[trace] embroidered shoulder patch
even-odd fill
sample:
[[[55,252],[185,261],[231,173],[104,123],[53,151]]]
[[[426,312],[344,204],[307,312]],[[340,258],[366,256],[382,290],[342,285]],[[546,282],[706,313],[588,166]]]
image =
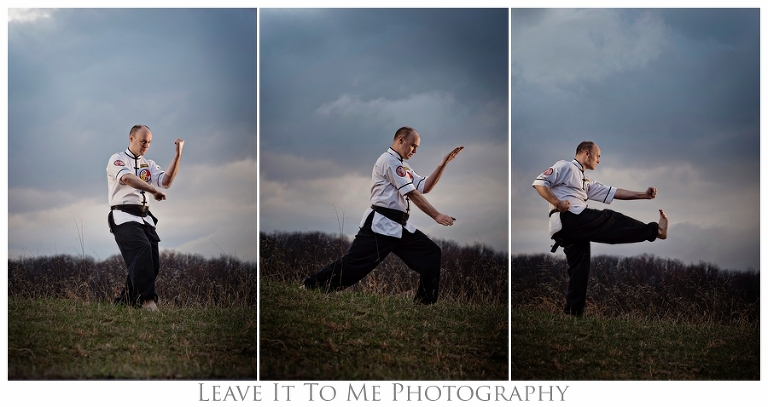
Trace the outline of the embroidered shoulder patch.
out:
[[[551,166],[550,168],[546,170],[543,174],[543,175],[547,176],[552,175],[554,170],[553,169]]]
[[[398,166],[396,170],[397,175],[401,177],[403,177],[406,175],[406,171],[403,166]]]
[[[118,159],[119,160],[115,160],[113,164],[116,166],[123,166],[126,164],[123,161]]]

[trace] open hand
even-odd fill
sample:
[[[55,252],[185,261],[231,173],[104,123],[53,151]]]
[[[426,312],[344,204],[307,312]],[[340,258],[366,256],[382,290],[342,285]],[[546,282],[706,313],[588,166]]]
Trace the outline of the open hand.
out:
[[[453,160],[464,147],[462,146],[461,146],[454,149],[443,158],[443,166],[452,160]]]
[[[453,225],[453,221],[456,219],[452,217],[447,215],[442,214],[438,214],[435,218],[436,222],[445,226],[449,226]]]

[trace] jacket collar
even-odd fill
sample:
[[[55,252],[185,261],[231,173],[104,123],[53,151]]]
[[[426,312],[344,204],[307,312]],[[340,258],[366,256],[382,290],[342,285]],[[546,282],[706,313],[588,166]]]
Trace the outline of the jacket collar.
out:
[[[140,155],[135,155],[135,154],[131,152],[129,148],[126,148],[125,153],[128,157],[133,159],[137,159],[143,157]]]
[[[401,163],[403,162],[403,158],[401,157],[399,153],[390,147],[389,147],[387,152],[388,152],[397,158]]]
[[[577,168],[583,172],[585,171],[583,166],[582,165],[578,160],[574,158],[571,162],[577,166]]]

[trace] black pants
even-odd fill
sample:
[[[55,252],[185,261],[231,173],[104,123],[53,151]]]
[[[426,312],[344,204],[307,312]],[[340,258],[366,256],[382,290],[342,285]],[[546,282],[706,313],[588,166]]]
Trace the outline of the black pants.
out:
[[[610,210],[602,210],[586,209],[578,215],[569,212],[560,213],[563,228],[552,237],[564,248],[568,266],[569,283],[566,298],[565,313],[580,316],[582,315],[585,307],[587,287],[590,268],[590,242],[613,244],[624,243],[633,243],[645,241],[654,241],[658,233],[658,222],[653,222],[646,224],[617,212]]]
[[[154,227],[145,224],[131,221],[116,226],[110,220],[112,231],[128,270],[126,281],[126,287],[116,301],[131,305],[139,305],[144,301],[151,299],[157,301],[158,297],[155,290],[155,281],[159,271],[159,250],[158,246],[159,238]]]
[[[373,213],[366,220],[364,226],[360,229],[351,246],[344,256],[329,264],[319,271],[306,278],[304,283],[307,288],[319,288],[329,292],[343,289],[354,284],[366,276],[390,253],[394,253],[404,261],[407,266],[420,274],[420,283],[414,300],[426,304],[431,304],[437,302],[439,285],[441,254],[441,249],[424,234],[418,230],[413,234],[404,229],[400,239],[375,233],[370,229]]]

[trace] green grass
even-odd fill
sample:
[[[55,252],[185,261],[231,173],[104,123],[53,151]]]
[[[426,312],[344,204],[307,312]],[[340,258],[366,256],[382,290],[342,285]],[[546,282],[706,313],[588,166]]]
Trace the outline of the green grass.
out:
[[[252,308],[192,308],[164,307],[157,313],[105,303],[91,303],[80,300],[52,299],[23,299],[11,297],[8,301],[8,379],[151,379],[236,378],[255,378],[257,370],[256,341],[256,310]]]
[[[346,291],[328,294],[317,291],[300,289],[297,285],[262,280],[260,301],[261,347],[260,379],[265,380],[295,380],[302,379],[327,380],[508,380],[508,346],[507,307],[495,305],[467,305],[442,301],[430,306],[416,305],[407,297]]]
[[[596,317],[577,318],[539,311],[512,310],[512,380],[760,380],[759,329],[757,324],[741,327],[706,324],[676,324],[664,322]]]

